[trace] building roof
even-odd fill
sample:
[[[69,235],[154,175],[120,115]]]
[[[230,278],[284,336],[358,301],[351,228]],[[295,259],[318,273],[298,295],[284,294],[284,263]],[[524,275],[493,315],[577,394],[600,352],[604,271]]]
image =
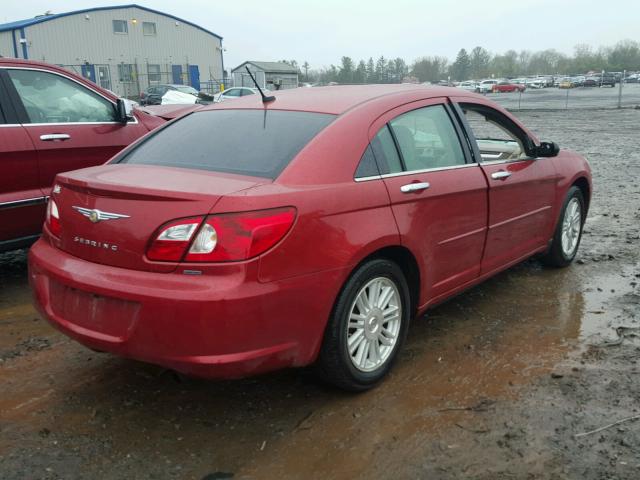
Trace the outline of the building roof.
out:
[[[110,10],[130,8],[135,8],[168,17],[180,22],[194,27],[218,38],[222,41],[222,37],[215,33],[186,20],[180,18],[163,12],[135,4],[128,4],[124,5],[99,7],[90,8],[57,14],[45,15],[23,20],[0,24],[0,32],[19,29],[60,18],[73,15],[105,10]]]
[[[232,72],[236,71],[242,68],[247,64],[251,64],[255,67],[268,73],[298,73],[298,69],[284,62],[275,62],[253,61],[246,61],[233,69],[232,68]]]

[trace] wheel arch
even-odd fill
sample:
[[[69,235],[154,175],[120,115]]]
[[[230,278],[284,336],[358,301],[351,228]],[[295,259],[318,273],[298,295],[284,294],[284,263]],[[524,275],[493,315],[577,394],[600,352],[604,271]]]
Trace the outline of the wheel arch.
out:
[[[414,316],[420,303],[419,301],[421,277],[418,263],[413,253],[406,247],[399,245],[390,245],[378,249],[370,253],[364,258],[353,268],[352,272],[356,270],[362,264],[373,259],[382,258],[392,261],[399,266],[406,278],[409,289],[412,316]]]
[[[591,188],[588,181],[585,177],[578,177],[571,185],[579,188],[582,194],[583,198],[585,202],[585,217],[588,211],[590,203],[591,195]]]

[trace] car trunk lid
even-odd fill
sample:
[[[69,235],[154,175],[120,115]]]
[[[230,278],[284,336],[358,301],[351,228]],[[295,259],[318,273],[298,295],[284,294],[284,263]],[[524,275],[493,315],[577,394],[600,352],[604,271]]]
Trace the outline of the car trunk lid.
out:
[[[62,232],[57,243],[58,247],[73,255],[96,263],[132,269],[160,272],[172,272],[176,267],[176,263],[150,261],[146,257],[147,248],[158,227],[177,218],[206,216],[222,196],[250,188],[267,181],[261,178],[198,170],[144,165],[116,164],[85,169],[58,175],[53,197],[58,207]]]

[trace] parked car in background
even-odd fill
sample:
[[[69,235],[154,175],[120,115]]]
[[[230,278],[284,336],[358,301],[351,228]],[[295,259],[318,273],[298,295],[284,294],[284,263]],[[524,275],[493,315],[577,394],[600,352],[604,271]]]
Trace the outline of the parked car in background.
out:
[[[176,91],[182,93],[191,95],[195,97],[199,97],[199,92],[194,88],[188,85],[168,84],[161,84],[157,85],[149,85],[144,91],[140,93],[140,105],[160,105],[162,102],[162,97],[169,91]]]
[[[493,91],[493,86],[497,84],[500,80],[491,79],[487,79],[489,80],[484,80],[479,83],[478,86],[478,92],[481,93],[488,93]]]
[[[256,88],[248,87],[233,87],[224,90],[224,91],[214,95],[213,98],[214,102],[221,102],[227,100],[236,99],[241,97],[259,94],[259,92]],[[269,89],[263,88],[264,93]]]
[[[525,83],[527,88],[536,89],[541,89],[546,87],[546,81],[545,79],[537,78],[528,78]]]
[[[477,82],[473,81],[464,81],[459,83],[456,87],[467,91],[477,92],[478,90],[478,86]]]
[[[587,77],[585,81],[584,86],[595,87],[600,87],[604,86],[615,87],[616,83],[615,75],[606,73],[604,74],[598,74]]]
[[[319,375],[338,386],[355,392],[371,388],[388,373],[404,342],[411,320],[436,304],[533,255],[542,253],[545,263],[559,267],[570,265],[576,254],[590,201],[591,173],[584,157],[540,140],[507,111],[482,96],[461,89],[404,85],[358,85],[277,91],[266,109],[258,94],[204,108],[180,118],[123,151],[106,165],[57,175],[43,235],[29,252],[29,277],[39,312],[61,331],[91,348],[164,366],[191,375],[213,378],[246,376],[285,367],[314,364]]]
[[[570,77],[566,77],[562,79],[561,79],[559,83],[559,88],[564,89],[569,89],[574,88],[578,85],[576,85],[576,81]]]
[[[515,84],[509,81],[500,81],[492,86],[492,93],[518,92],[522,92],[526,90],[526,86],[521,84]]]
[[[639,83],[640,81],[640,74],[638,73],[634,73],[636,74],[631,74],[626,77],[625,79],[625,83]]]
[[[80,76],[59,67],[39,62],[0,58],[0,252],[27,246],[39,237],[45,216],[46,201],[57,173],[104,163],[123,148],[166,121],[162,118],[128,108],[123,100]]]

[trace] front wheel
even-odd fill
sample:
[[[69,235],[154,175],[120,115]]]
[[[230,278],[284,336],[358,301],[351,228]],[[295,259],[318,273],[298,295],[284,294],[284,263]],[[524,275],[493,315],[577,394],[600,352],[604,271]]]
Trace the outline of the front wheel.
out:
[[[354,272],[343,288],[334,306],[327,328],[316,367],[319,374],[324,380],[346,390],[353,391],[363,391],[371,388],[388,373],[405,339],[410,319],[411,308],[408,285],[402,270],[395,263],[385,259],[374,259],[363,264]]]
[[[547,253],[542,258],[543,262],[550,266],[559,267],[564,267],[569,265],[575,258],[581,238],[586,212],[584,198],[581,191],[578,187],[572,186],[567,194],[554,235],[551,245]]]

